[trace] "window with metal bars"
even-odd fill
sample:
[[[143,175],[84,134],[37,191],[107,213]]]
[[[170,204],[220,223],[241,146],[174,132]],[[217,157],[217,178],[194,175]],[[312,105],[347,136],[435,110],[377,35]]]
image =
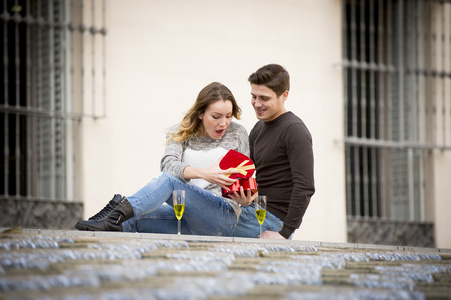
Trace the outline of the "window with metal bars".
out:
[[[97,59],[99,50],[94,48],[97,43],[93,39],[105,37],[106,31],[104,27],[87,26],[83,24],[84,14],[89,14],[92,21],[103,11],[105,5],[103,1],[90,1],[87,7],[84,0],[5,0],[0,6],[0,39],[4,42],[0,52],[3,67],[0,76],[0,149],[2,149],[0,160],[0,199],[71,201],[77,200],[76,189],[79,135],[79,124],[83,117],[87,116],[96,118],[104,116],[92,112],[88,114],[85,109],[84,88],[83,82],[87,80],[94,81],[94,77],[88,79],[84,73],[94,74],[96,62],[91,64],[91,72],[87,72],[85,60],[91,56],[85,52],[92,53],[92,60]],[[90,35],[93,40],[86,39]],[[91,103],[97,99],[90,99]],[[104,70],[99,73],[104,75]]]
[[[345,87],[345,132],[347,216],[381,218],[395,220],[404,220],[424,222],[426,218],[426,201],[432,200],[431,154],[433,150],[451,151],[451,1],[421,0],[343,0],[343,59]]]

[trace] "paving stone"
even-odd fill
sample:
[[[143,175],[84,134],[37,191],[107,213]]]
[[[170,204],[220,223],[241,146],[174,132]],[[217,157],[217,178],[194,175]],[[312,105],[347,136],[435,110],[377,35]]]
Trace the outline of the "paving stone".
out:
[[[18,229],[0,235],[0,299],[232,299],[451,299],[451,250],[443,249],[295,241],[280,241],[242,238],[126,233],[65,231],[59,230]]]

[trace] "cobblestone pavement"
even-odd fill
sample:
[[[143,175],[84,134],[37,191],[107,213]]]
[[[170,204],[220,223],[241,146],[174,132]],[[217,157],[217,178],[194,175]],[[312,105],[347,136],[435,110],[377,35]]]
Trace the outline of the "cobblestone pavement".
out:
[[[0,299],[256,299],[260,300],[273,299],[451,299],[451,249],[441,249],[292,241],[271,241],[267,240],[125,233],[36,230],[18,228],[0,234]]]

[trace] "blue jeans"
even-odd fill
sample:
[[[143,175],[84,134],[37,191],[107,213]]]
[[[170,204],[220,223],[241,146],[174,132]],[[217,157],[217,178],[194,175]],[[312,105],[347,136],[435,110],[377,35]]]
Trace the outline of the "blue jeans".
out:
[[[257,220],[255,212],[255,208],[254,203],[250,203],[252,204],[246,207],[241,207],[242,211],[238,223],[233,232],[231,236],[238,237],[244,237],[257,238],[260,234],[260,225]],[[266,231],[266,230],[279,232],[283,226],[283,222],[277,217],[268,211],[267,210],[265,220],[262,225],[262,232]]]
[[[234,229],[237,223],[237,216],[231,206],[221,197],[216,195],[211,192],[189,183],[184,182],[178,178],[168,173],[160,173],[157,177],[153,179],[145,186],[133,195],[127,198],[134,210],[134,217],[121,224],[124,232],[171,233],[176,235],[178,223],[172,205],[173,205],[172,194],[173,190],[185,190],[186,195],[185,204],[185,210],[181,222],[181,234],[209,235],[218,236],[230,236]]]

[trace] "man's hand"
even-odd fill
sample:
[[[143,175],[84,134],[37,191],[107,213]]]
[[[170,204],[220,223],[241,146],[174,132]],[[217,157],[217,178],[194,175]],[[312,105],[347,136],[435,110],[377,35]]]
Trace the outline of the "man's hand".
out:
[[[264,231],[260,237],[264,239],[280,239],[287,240],[277,232],[273,231]]]
[[[252,194],[250,190],[248,190],[244,191],[243,187],[240,187],[240,193],[234,192],[234,194],[233,195],[229,195],[230,198],[234,200],[239,204],[242,206],[249,206],[254,200],[254,199],[258,197],[258,192],[253,195]]]

